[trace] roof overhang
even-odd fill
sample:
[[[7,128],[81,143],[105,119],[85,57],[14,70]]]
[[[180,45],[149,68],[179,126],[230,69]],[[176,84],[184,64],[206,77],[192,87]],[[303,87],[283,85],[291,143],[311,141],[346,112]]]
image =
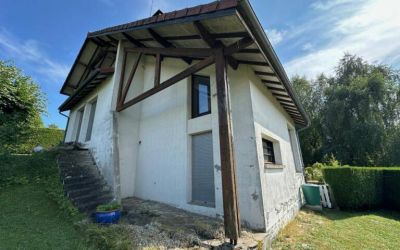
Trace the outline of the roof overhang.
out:
[[[83,92],[88,93],[87,86],[93,87],[100,82],[95,80],[95,84],[90,84],[89,77],[92,73],[87,73],[88,69],[80,66],[88,65],[95,56],[99,57],[99,51],[115,51],[119,40],[126,40],[131,43],[133,47],[152,48],[165,48],[200,49],[213,48],[213,46],[228,46],[249,35],[254,40],[254,44],[243,50],[233,54],[227,61],[232,68],[240,64],[249,64],[257,75],[299,127],[303,127],[309,125],[309,120],[291,85],[289,80],[275,52],[253,10],[248,0],[222,0],[199,6],[157,15],[152,17],[129,23],[112,27],[89,33],[60,93],[74,96],[75,104],[83,95],[78,95],[77,92]],[[70,98],[59,108],[66,111],[74,105]],[[180,57],[184,61],[188,63],[201,58]]]

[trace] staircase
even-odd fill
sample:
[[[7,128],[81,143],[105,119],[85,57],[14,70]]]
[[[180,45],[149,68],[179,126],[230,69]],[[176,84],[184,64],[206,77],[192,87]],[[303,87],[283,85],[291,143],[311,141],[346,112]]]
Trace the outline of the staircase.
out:
[[[112,201],[113,197],[111,189],[107,184],[100,173],[88,149],[83,149],[75,144],[73,145],[65,145],[60,147],[60,155],[58,160],[58,164],[60,171],[60,175],[66,196],[70,198],[75,206],[81,211],[89,214],[93,213],[98,205],[102,204],[106,204]]]

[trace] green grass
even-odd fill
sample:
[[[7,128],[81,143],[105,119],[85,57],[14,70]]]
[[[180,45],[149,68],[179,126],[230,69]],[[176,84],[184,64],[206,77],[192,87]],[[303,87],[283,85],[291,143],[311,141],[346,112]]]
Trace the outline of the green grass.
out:
[[[48,198],[46,193],[41,185],[26,184],[28,185],[10,187],[0,193],[0,205],[1,209],[0,216],[0,249],[87,249],[84,242],[79,233],[73,226],[73,221],[63,215],[59,210],[57,204]]]
[[[7,249],[75,249],[89,249],[82,233],[74,224],[83,218],[71,204],[69,200],[64,197],[62,186],[59,180],[58,172],[56,161],[57,152],[54,151],[31,155],[0,155],[0,250]]]
[[[325,210],[321,213],[317,213],[305,210],[299,213],[297,217],[282,230],[273,244],[273,249],[399,249],[400,245],[399,237],[400,235],[400,212],[384,210],[364,212],[347,212],[336,210]]]

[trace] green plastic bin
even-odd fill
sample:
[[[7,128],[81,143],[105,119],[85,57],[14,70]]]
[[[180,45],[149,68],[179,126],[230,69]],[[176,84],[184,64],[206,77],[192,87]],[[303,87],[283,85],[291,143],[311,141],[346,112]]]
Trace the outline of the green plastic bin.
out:
[[[320,201],[320,194],[319,185],[313,184],[303,184],[302,186],[302,190],[307,204],[313,206],[317,206],[321,204]]]

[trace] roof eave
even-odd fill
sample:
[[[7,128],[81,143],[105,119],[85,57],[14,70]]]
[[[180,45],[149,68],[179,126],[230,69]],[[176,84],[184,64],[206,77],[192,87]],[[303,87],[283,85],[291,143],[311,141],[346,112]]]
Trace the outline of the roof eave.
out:
[[[267,52],[266,55],[272,66],[281,79],[282,82],[304,118],[306,123],[303,127],[308,127],[310,124],[310,120],[292,87],[289,79],[281,63],[276,54],[259,21],[255,13],[248,0],[241,0],[237,8],[239,13],[248,26],[255,38],[259,43],[262,50]]]

